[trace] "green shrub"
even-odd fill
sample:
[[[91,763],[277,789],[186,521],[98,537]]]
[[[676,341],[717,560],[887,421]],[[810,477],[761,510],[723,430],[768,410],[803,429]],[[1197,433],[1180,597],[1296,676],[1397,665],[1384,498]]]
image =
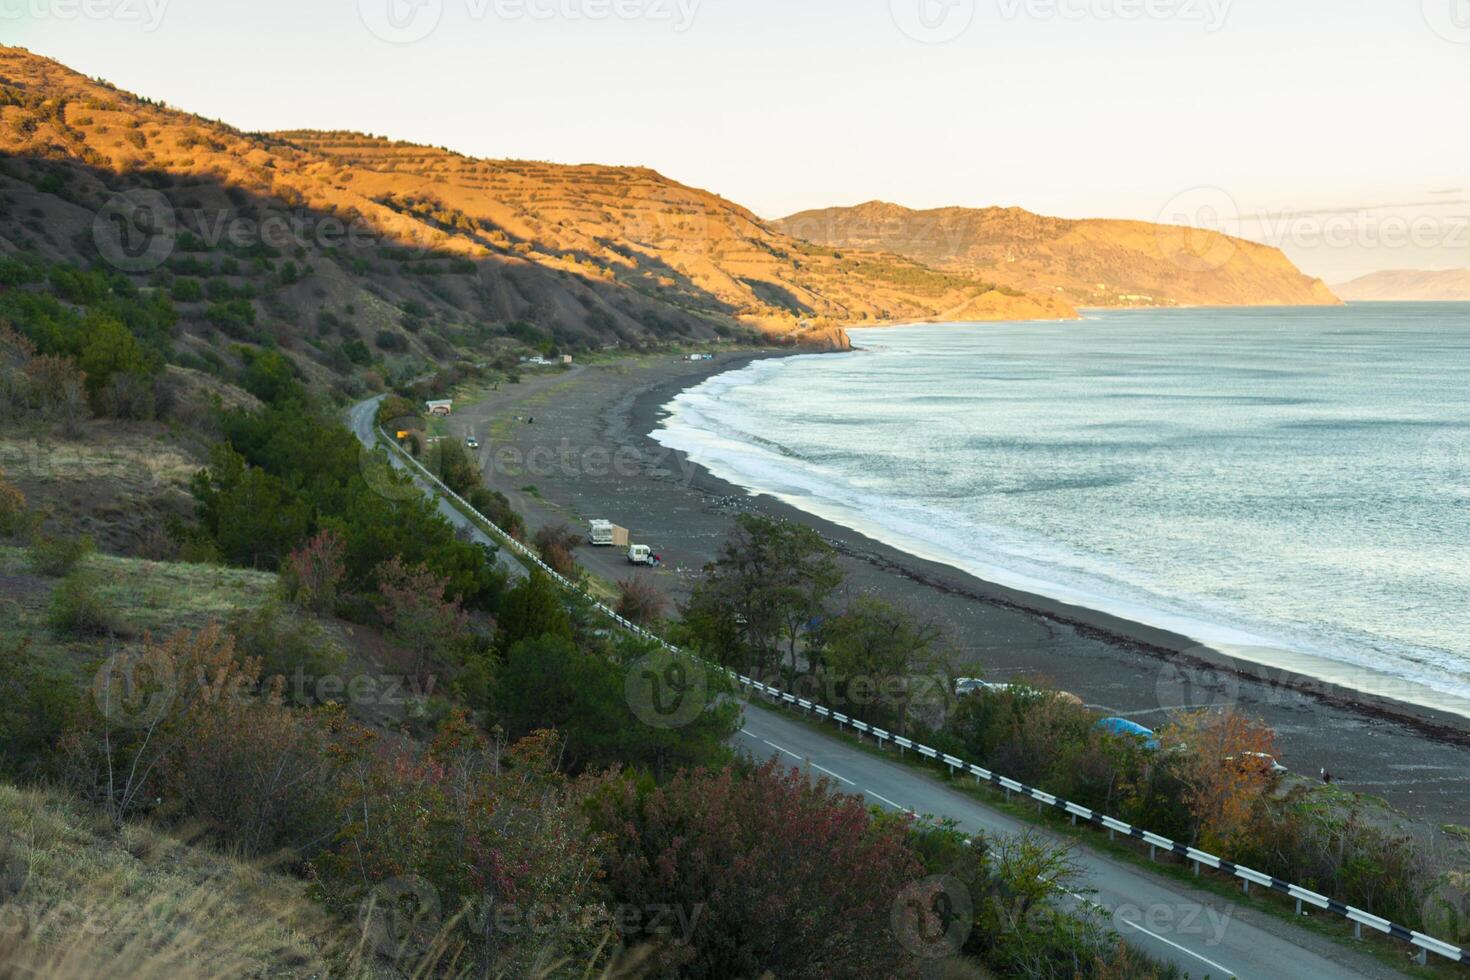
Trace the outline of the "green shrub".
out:
[[[192,302],[201,301],[204,295],[202,286],[198,279],[190,278],[180,278],[175,280],[171,287],[171,295],[174,300],[182,302]]]
[[[38,668],[28,653],[27,643],[23,640],[20,644],[0,646],[0,775],[8,779],[20,779],[32,776],[40,766],[43,756],[54,744],[64,730],[75,709],[78,688],[74,681],[47,673]]]
[[[290,618],[276,602],[267,602],[256,609],[237,611],[226,631],[234,640],[234,649],[240,658],[255,658],[260,662],[262,679],[283,678],[286,684],[285,693],[290,702],[306,706],[316,703],[320,679],[339,671],[346,661],[346,654],[330,642],[322,628],[312,621]]]
[[[38,574],[50,577],[62,577],[71,574],[96,548],[91,536],[84,535],[76,538],[54,537],[38,532],[32,537],[27,554],[28,565]]]
[[[47,618],[48,624],[59,633],[80,637],[101,636],[120,632],[120,620],[115,610],[98,595],[96,579],[81,572],[73,572],[61,581],[53,592]]]

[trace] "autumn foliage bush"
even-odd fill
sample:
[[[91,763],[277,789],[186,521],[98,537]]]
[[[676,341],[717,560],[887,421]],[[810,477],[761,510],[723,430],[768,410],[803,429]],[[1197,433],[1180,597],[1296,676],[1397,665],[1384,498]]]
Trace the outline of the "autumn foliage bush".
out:
[[[412,929],[400,923],[375,939],[387,959],[414,961],[419,946],[447,944],[448,959],[469,960],[479,976],[528,976],[534,963],[588,963],[610,945],[611,921],[598,884],[601,837],[590,832],[584,808],[604,777],[567,778],[558,772],[559,740],[553,733],[540,733],[512,746],[487,739],[461,718],[450,722],[427,750],[404,744],[378,744],[369,736],[352,749],[339,750],[342,773],[334,805],[344,819],[331,848],[313,863],[316,893],[330,907],[348,916],[360,916],[364,908],[412,893]]]
[[[680,774],[659,788],[626,781],[613,786],[597,801],[596,827],[611,836],[611,853],[606,862],[607,882],[615,901],[638,909],[660,904],[682,909],[694,926],[690,942],[656,933],[642,937],[655,946],[657,973],[692,978],[772,975],[790,978],[903,976],[913,968],[913,958],[899,943],[890,924],[893,907],[905,887],[923,877],[923,865],[905,843],[906,827],[895,823],[875,823],[861,798],[838,795],[828,784],[771,763],[747,772],[702,770]]]
[[[144,813],[205,822],[217,836],[256,855],[284,848],[306,849],[323,841],[332,820],[323,795],[332,759],[325,750],[333,727],[319,716],[284,706],[279,683],[262,687],[259,660],[238,658],[232,641],[215,625],[195,633],[182,632],[160,642],[148,637],[140,653],[112,656],[99,667],[88,704],[61,743],[61,768],[71,788],[120,823]]]

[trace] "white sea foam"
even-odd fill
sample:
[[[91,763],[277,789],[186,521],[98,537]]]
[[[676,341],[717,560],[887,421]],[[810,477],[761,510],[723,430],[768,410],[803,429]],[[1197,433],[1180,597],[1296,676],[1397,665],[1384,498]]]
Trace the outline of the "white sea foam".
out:
[[[1463,589],[1470,535],[1453,422],[1468,417],[1464,373],[1470,373],[1469,305],[1441,322],[1432,314],[1349,308],[1326,318],[1321,311],[1180,311],[1102,315],[1097,324],[931,326],[857,334],[868,352],[760,362],[712,379],[676,397],[656,438],[736,486],[763,493],[919,557],[952,565],[988,581],[1168,630],[1246,657],[1380,694],[1470,714],[1470,644]],[[1421,481],[1417,459],[1393,459],[1398,451],[1436,454]],[[1354,463],[1384,468],[1382,481],[1367,480]],[[1423,364],[1403,354],[1408,340],[1423,348]],[[1073,340],[1079,328],[1096,331],[1084,345]],[[1332,340],[1350,327],[1352,343]]]

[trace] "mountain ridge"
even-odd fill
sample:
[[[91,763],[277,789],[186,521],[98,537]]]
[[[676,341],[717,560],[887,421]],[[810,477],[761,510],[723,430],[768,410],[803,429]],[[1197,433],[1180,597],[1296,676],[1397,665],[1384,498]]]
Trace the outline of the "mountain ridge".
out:
[[[1335,292],[1347,301],[1364,302],[1470,302],[1470,268],[1445,270],[1419,270],[1407,269],[1383,270],[1365,275],[1333,287]]]
[[[808,210],[772,222],[789,234],[832,247],[881,247],[942,269],[996,276],[1034,295],[1052,295],[1076,306],[1332,305],[1339,301],[1322,281],[1304,275],[1278,249],[1211,231],[1125,219],[1066,219],[1040,215],[1018,207],[912,209],[881,200],[853,206]]]

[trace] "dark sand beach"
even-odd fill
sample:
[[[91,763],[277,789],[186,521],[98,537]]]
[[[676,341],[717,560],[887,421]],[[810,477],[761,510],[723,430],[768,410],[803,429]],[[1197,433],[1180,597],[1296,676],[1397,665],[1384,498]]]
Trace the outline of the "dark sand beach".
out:
[[[765,355],[727,354],[702,363],[665,355],[625,359],[530,376],[463,407],[451,421],[452,432],[479,435],[488,481],[509,496],[531,525],[606,518],[631,529],[635,541],[650,545],[665,558],[656,583],[677,600],[683,597],[740,512],[754,510],[810,524],[839,549],[851,592],[878,594],[923,611],[946,625],[952,635],[956,673],[1001,681],[1039,677],[1076,694],[1089,704],[1154,727],[1164,722],[1170,709],[1232,704],[1266,719],[1278,732],[1281,761],[1296,774],[1314,779],[1325,767],[1343,788],[1384,798],[1426,824],[1470,824],[1470,724],[1465,719],[1222,656],[1184,637],[988,583],[955,568],[918,558],[774,500],[727,484],[650,439],[667,403],[686,387]],[[583,547],[576,556],[595,575],[609,582],[628,576],[629,569],[619,552]]]

